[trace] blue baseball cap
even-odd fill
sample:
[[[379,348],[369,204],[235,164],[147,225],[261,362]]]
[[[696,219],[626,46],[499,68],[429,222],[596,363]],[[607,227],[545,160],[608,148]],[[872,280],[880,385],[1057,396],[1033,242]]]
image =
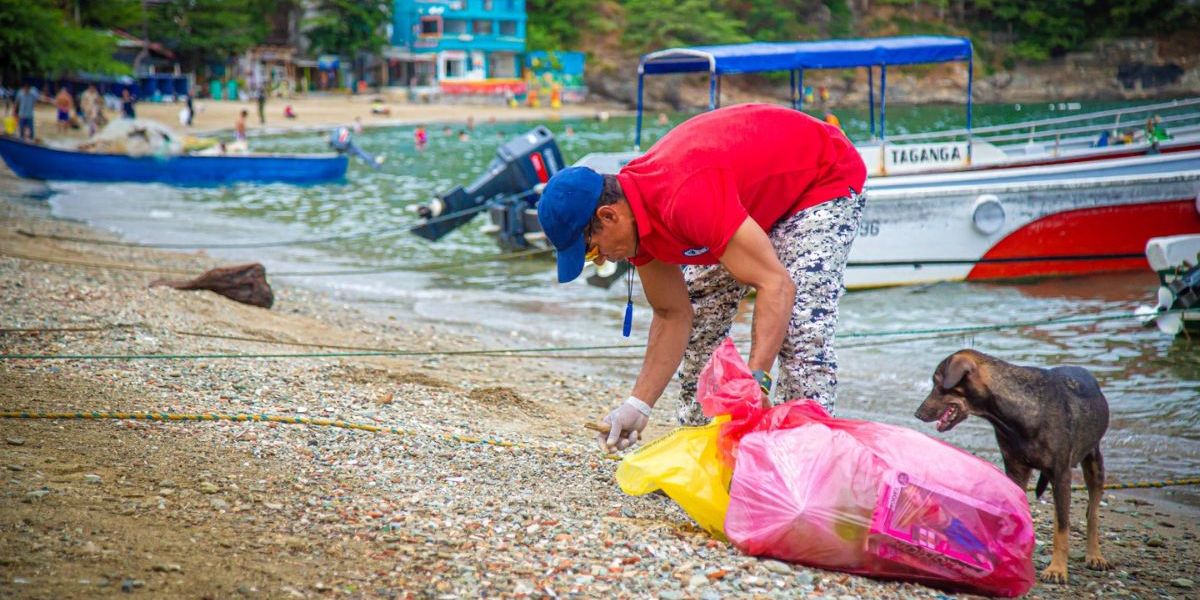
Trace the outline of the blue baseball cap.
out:
[[[586,167],[570,167],[557,173],[548,181],[537,204],[539,221],[546,236],[556,249],[558,276],[559,283],[570,282],[579,276],[583,269],[587,250],[583,234],[584,229],[594,216],[603,186],[603,177],[595,171]]]

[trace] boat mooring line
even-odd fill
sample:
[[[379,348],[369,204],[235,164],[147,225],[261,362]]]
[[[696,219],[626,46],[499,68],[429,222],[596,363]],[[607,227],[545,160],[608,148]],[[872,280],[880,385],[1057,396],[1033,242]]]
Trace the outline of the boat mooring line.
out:
[[[372,348],[359,351],[291,353],[208,353],[186,354],[0,354],[0,360],[194,360],[217,359],[294,359],[317,358],[453,356],[499,356],[537,354],[556,355],[560,352],[645,348],[644,344],[510,348],[490,348],[471,350],[407,350]],[[866,332],[848,332],[837,336],[849,338],[870,338],[940,334],[949,336],[1010,329],[1140,318],[1134,312],[1121,314],[1066,317],[992,325],[913,329]],[[173,332],[183,335],[289,345],[300,345],[310,347],[336,347],[306,342],[290,342],[277,340],[195,332]],[[882,342],[874,342],[870,345],[916,341],[930,337]]]
[[[267,272],[268,277],[305,277],[338,276],[369,274],[403,271],[422,272],[448,270],[473,264],[514,260],[549,253],[552,249],[534,249],[514,253],[504,252],[458,261],[398,266],[391,266],[359,269]],[[195,276],[195,271],[144,266],[96,262],[38,256],[0,249],[0,256],[36,262],[113,270],[121,270],[180,276]]]
[[[425,434],[406,429],[341,420],[254,413],[202,413],[78,411],[70,412],[6,411],[0,413],[0,418],[7,419],[72,420],[138,420],[169,423],[226,422],[261,422],[334,428],[414,437],[422,435],[448,441],[471,445],[482,445],[544,452],[557,455],[584,458],[592,454],[506,441],[498,438],[469,436],[460,434]],[[1200,485],[1200,477],[1185,478],[1150,481],[1105,483],[1104,489],[1109,490],[1137,489]],[[609,454],[604,457],[615,461],[621,459],[620,455]],[[1072,490],[1077,491],[1086,489],[1085,485],[1073,485]]]
[[[454,219],[483,211],[489,207],[489,203],[484,203],[474,207],[438,216],[415,225],[383,228],[360,233],[267,242],[225,243],[144,243],[39,233],[17,228],[16,233],[26,237],[85,244],[131,248],[164,249],[248,249],[308,245],[367,238],[392,237],[413,231],[425,226]],[[532,190],[505,197],[504,200],[515,200],[536,193]]]
[[[0,256],[34,262],[113,270],[119,270],[151,273],[163,275],[189,276],[194,275],[194,271],[190,271],[179,269],[172,269],[148,266],[105,263],[68,259],[63,259],[25,254],[18,252],[13,252],[7,249],[0,249]]]
[[[499,253],[477,257],[468,260],[437,263],[357,269],[318,271],[285,271],[268,273],[269,276],[280,277],[303,277],[344,276],[393,272],[402,271],[423,272],[447,270],[480,263],[509,261],[549,253],[553,249],[533,249],[509,253]]]

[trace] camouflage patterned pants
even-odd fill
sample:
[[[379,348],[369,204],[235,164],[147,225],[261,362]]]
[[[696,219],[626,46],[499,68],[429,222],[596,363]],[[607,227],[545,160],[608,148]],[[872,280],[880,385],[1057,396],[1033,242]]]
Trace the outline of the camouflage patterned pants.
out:
[[[798,288],[787,332],[779,356],[779,372],[773,396],[781,401],[803,398],[814,399],[832,413],[836,397],[837,365],[833,342],[838,315],[838,303],[844,289],[843,274],[851,244],[856,237],[865,201],[865,195],[853,194],[814,206],[776,224],[768,234],[779,258]],[[677,416],[681,424],[696,425],[708,422],[695,398],[698,376],[720,341],[727,336],[739,304],[749,288],[735,280],[721,265],[685,266],[684,274],[695,316],[693,328],[678,375],[681,389]]]

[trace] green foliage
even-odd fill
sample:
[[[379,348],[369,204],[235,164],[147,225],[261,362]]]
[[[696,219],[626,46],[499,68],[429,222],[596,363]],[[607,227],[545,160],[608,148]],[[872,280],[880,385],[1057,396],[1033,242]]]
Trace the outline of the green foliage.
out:
[[[577,48],[580,40],[581,21],[590,26],[596,26],[595,19],[597,0],[527,0],[526,5],[527,16],[526,47],[531,50],[561,50]]]
[[[1008,61],[1014,57],[1019,59],[1040,60],[1082,47],[1090,39],[1132,35],[1157,35],[1195,28],[1200,22],[1200,4],[1193,2],[1175,2],[1171,0],[1042,0],[1035,2],[1024,0],[975,0],[969,9],[977,23],[990,30],[1012,32],[1015,38]]]
[[[852,32],[852,14],[846,0],[825,0],[825,5],[829,8],[831,16],[828,33],[830,37],[837,38],[848,37]]]
[[[817,37],[823,35],[819,27],[813,23],[812,18],[822,5],[827,3],[825,0],[725,0],[723,4],[728,12],[746,24],[745,31],[754,39],[760,41],[789,41]],[[845,0],[828,0],[828,3],[836,3],[846,10],[846,16],[850,16]]]
[[[703,0],[626,0],[624,4],[627,17],[627,26],[623,34],[623,39],[629,47],[639,53],[668,47],[748,42],[753,39],[745,33],[745,24],[711,1]]]
[[[141,3],[137,0],[69,0],[65,7],[69,18],[74,18],[78,14],[80,26],[101,29],[108,29],[117,28],[132,32],[140,30],[143,12]]]
[[[262,13],[254,10],[261,7],[262,2],[246,2],[242,0],[158,0],[158,3],[148,6],[150,40],[163,44],[177,53],[181,62],[189,69],[197,67],[207,62],[224,62],[230,56],[244,51],[264,39],[266,31],[266,21]]]
[[[344,56],[352,56],[359,52],[376,52],[389,43],[383,29],[384,25],[391,22],[392,4],[385,0],[320,0],[317,4],[318,14],[305,22],[305,30],[315,54],[334,54]]]
[[[112,59],[117,41],[108,34],[78,27],[68,23],[62,10],[52,2],[45,0],[0,0],[0,71],[6,79],[26,74],[55,75],[77,71],[120,74],[129,72],[126,66]]]

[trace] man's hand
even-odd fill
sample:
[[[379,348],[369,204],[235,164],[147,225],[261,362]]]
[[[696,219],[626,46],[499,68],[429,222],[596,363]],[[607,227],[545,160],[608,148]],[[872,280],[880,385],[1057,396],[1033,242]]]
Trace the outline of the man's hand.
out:
[[[609,425],[609,431],[605,433],[600,433],[597,438],[603,451],[612,452],[627,449],[637,442],[642,431],[648,423],[648,418],[651,412],[651,407],[637,398],[630,395],[623,403],[602,420]]]

